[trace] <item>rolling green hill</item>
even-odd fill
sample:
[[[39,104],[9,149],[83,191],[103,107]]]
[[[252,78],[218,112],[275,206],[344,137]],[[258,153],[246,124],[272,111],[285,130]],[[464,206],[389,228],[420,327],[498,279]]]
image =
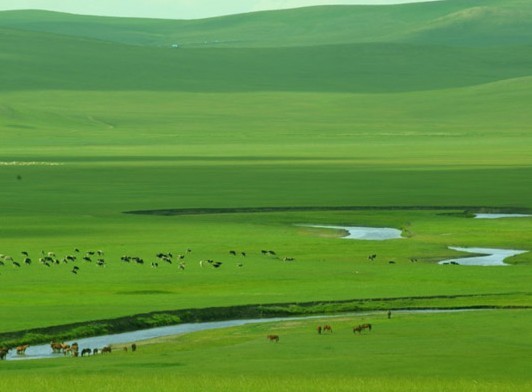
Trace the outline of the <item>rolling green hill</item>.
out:
[[[433,45],[390,43],[334,45],[286,48],[212,48],[173,50],[165,48],[139,47],[50,34],[0,29],[0,86],[3,91],[24,90],[141,90],[213,92],[276,91],[324,92],[392,92],[430,90],[475,85],[532,75],[532,46],[485,48],[455,48]]]
[[[532,43],[532,3],[522,0],[444,0],[446,1],[389,6],[323,6],[277,11],[268,11],[195,20],[170,20],[84,16],[40,11],[13,11],[0,13],[0,27],[89,38],[135,45],[169,46],[176,44],[182,47],[276,47],[381,42],[427,43],[458,46],[490,46],[502,44],[520,45]]]

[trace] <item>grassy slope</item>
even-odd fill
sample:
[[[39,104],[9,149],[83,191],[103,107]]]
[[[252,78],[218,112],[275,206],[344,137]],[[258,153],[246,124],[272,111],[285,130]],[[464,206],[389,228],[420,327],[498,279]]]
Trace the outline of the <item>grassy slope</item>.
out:
[[[309,92],[396,92],[439,89],[480,84],[530,75],[532,56],[526,47],[508,47],[485,49],[465,49],[434,46],[402,44],[361,44],[290,48],[218,49],[192,49],[177,51],[166,49],[134,47],[67,37],[0,29],[0,47],[2,55],[0,82],[4,91],[21,90],[92,90],[96,91],[139,90],[209,92],[294,91]]]
[[[160,20],[133,18],[110,18],[72,15],[38,11],[16,11],[0,13],[0,26],[32,31],[47,32],[84,37],[137,45],[169,46],[177,42],[183,47],[193,47],[220,46],[224,47],[295,46],[307,46],[369,42],[418,42],[434,44],[468,46],[503,44],[530,44],[532,40],[530,19],[532,8],[529,2],[521,0],[504,1],[496,0],[448,0],[439,2],[391,6],[328,6],[312,7],[290,10],[261,12],[197,20]]]

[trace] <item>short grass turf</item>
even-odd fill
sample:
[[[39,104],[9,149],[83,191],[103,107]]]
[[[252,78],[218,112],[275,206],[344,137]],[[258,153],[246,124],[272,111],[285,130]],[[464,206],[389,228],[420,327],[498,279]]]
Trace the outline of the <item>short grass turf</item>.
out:
[[[385,313],[363,316],[355,315],[333,318],[277,322],[202,332],[137,343],[137,352],[125,352],[118,345],[111,355],[90,357],[2,363],[1,385],[16,391],[36,387],[43,391],[60,390],[74,387],[78,390],[92,390],[97,386],[113,391],[179,388],[219,391],[239,390],[334,391],[452,390],[461,391],[503,391],[526,390],[530,388],[530,364],[524,360],[532,345],[532,336],[529,330],[531,312],[522,310],[488,311],[428,314],[413,314],[393,313],[391,319],[387,319]],[[362,323],[371,323],[373,328],[360,334],[353,334],[352,327]],[[333,333],[317,335],[316,325],[332,325]],[[265,337],[269,334],[277,334],[280,338],[278,343],[270,342]]]

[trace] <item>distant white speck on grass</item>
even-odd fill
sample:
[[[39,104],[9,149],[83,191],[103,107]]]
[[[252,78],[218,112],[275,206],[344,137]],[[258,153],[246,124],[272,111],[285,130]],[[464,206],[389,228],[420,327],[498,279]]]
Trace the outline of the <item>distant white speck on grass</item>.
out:
[[[10,162],[0,161],[0,166],[56,166],[63,165],[63,163],[57,162],[46,162],[26,161],[12,161]]]

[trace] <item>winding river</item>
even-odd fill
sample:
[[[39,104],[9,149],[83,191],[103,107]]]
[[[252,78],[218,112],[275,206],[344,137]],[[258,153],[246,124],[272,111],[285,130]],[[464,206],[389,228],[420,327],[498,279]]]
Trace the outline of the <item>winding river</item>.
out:
[[[348,234],[342,238],[348,239],[365,240],[375,240],[377,241],[395,239],[399,239],[403,238],[401,235],[401,230],[393,228],[383,228],[361,227],[344,226],[316,225],[303,225],[309,227],[337,229],[346,231]]]
[[[173,335],[178,335],[209,330],[239,326],[250,324],[296,320],[304,320],[320,318],[351,317],[360,317],[372,315],[383,315],[384,311],[369,312],[349,313],[337,315],[319,315],[299,317],[286,317],[259,319],[247,319],[212,322],[189,323],[171,326],[161,327],[136,331],[81,339],[76,340],[80,348],[80,352],[84,348],[102,348],[108,345],[120,345]],[[17,355],[15,350],[11,350],[6,357],[7,360],[30,360],[59,358],[63,357],[63,354],[52,353],[50,344],[42,344],[28,347],[25,355]],[[419,310],[400,310],[394,311],[395,314],[432,313],[443,313],[472,311],[481,310],[475,309],[459,309],[453,310],[421,309]],[[73,340],[65,343],[72,344]]]

